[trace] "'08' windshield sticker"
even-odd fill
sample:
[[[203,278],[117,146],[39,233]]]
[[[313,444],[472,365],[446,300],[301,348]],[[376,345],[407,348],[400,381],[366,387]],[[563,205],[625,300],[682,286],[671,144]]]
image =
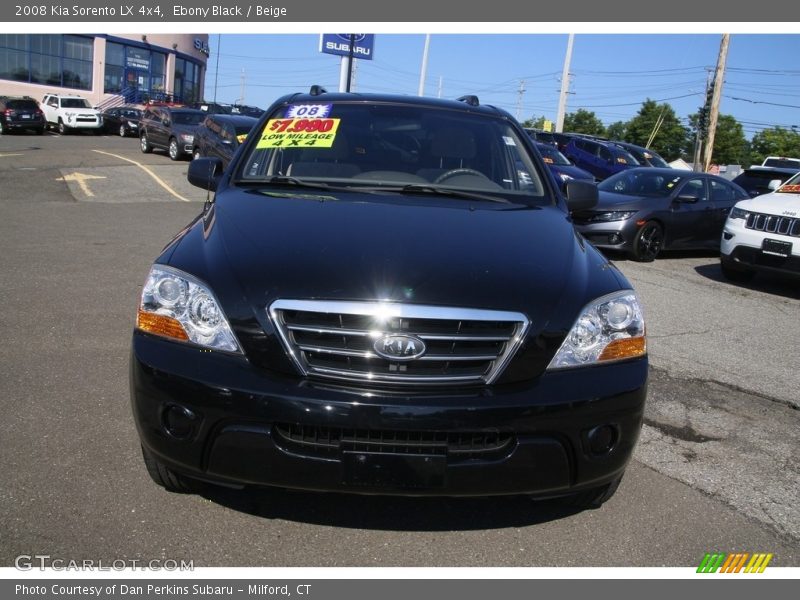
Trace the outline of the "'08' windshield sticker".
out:
[[[292,105],[288,106],[285,115],[286,118],[294,118],[298,117],[307,118],[325,118],[330,115],[333,104],[301,104],[299,105]]]
[[[257,145],[257,149],[274,148],[331,148],[334,142],[340,121],[340,118],[286,118],[282,119],[269,119],[261,135]]]

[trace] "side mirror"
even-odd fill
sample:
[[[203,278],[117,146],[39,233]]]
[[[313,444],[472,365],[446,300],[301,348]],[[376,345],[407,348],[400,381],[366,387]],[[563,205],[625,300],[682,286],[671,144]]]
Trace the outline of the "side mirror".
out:
[[[698,202],[699,198],[695,196],[688,194],[682,194],[676,197],[677,202],[682,203],[693,204]]]
[[[598,202],[598,192],[596,184],[585,181],[577,180],[568,180],[564,186],[564,190],[566,197],[567,206],[570,212],[577,211],[588,210],[595,207]]]
[[[781,185],[782,183],[780,179],[774,179],[769,182],[768,187],[769,190],[774,191],[778,189]]]
[[[189,163],[187,178],[190,184],[205,190],[215,191],[220,177],[223,171],[223,167],[222,160],[218,158],[210,158],[207,157],[195,159]]]

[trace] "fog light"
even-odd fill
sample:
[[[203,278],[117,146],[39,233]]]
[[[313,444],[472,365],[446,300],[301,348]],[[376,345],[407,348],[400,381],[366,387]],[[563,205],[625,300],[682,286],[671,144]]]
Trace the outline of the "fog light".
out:
[[[731,240],[734,236],[735,235],[724,230],[723,235],[723,237],[726,241]]]
[[[609,239],[609,243],[613,244],[617,244],[621,243],[622,240],[620,235],[615,233],[615,234],[610,235]]]
[[[162,418],[163,429],[171,436],[178,439],[186,439],[193,433],[197,416],[194,412],[185,407],[176,405],[169,405],[164,411]]]
[[[617,441],[618,435],[616,427],[612,425],[602,425],[592,429],[587,433],[587,438],[589,449],[592,455],[599,456],[607,453],[613,448]]]

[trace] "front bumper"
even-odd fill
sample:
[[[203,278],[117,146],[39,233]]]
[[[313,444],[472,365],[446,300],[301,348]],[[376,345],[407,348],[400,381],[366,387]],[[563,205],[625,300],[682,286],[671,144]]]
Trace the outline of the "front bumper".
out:
[[[586,239],[596,247],[623,251],[631,250],[637,229],[637,227],[633,219],[625,219],[627,220],[591,223],[577,223],[575,226],[578,232]]]
[[[130,375],[133,413],[144,448],[172,470],[202,480],[231,485],[267,485],[308,490],[410,495],[479,495],[524,494],[558,496],[602,485],[621,475],[630,458],[642,424],[648,367],[646,359],[546,374],[524,385],[390,392],[276,377],[250,365],[246,359],[188,347],[136,331],[133,338]],[[610,426],[613,440],[601,453],[591,451],[590,432],[600,426]]]
[[[745,221],[740,219],[733,220],[729,219],[724,226],[720,249],[722,262],[734,269],[777,273],[800,277],[800,238],[750,229],[744,226]],[[769,239],[792,243],[792,250],[788,257],[778,256],[762,251],[764,239]]]

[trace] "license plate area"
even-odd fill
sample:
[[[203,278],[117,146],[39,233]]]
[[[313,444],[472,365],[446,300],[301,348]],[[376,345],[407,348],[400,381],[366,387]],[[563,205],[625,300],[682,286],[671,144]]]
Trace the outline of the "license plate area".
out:
[[[792,243],[780,240],[764,239],[762,242],[762,252],[770,255],[783,257],[785,258],[790,256],[792,251]]]
[[[355,487],[418,489],[428,489],[442,487],[445,479],[446,457],[433,455],[410,455],[344,451],[342,455],[342,479],[344,484]]]

